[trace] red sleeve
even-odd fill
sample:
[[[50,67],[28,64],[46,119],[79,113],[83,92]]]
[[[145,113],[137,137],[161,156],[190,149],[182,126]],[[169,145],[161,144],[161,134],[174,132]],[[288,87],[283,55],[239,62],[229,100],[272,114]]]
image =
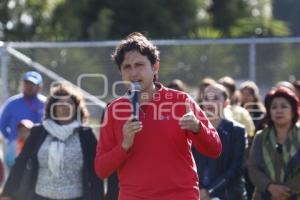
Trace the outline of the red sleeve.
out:
[[[210,157],[215,158],[219,157],[222,152],[222,144],[219,137],[218,133],[209,121],[204,113],[197,103],[190,97],[187,98],[189,98],[192,105],[192,108],[195,115],[198,119],[200,123],[200,128],[199,133],[192,133],[188,134],[190,139],[191,139],[194,146],[197,150],[199,152],[206,156]]]
[[[114,171],[118,169],[121,164],[125,161],[128,155],[128,154],[121,146],[121,140],[120,143],[117,139],[117,136],[113,128],[113,121],[111,113],[111,109],[108,108],[106,112],[105,113],[104,120],[103,124],[100,129],[100,138],[97,146],[97,150],[95,160],[95,169],[98,176],[103,179],[106,178],[111,175]]]

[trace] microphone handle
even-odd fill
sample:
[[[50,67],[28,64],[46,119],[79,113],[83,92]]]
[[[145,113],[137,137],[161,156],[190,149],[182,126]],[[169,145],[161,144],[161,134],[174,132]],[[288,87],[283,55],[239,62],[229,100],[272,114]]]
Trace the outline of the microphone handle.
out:
[[[138,121],[139,119],[139,91],[133,91],[132,102],[133,108],[133,112],[134,120]]]

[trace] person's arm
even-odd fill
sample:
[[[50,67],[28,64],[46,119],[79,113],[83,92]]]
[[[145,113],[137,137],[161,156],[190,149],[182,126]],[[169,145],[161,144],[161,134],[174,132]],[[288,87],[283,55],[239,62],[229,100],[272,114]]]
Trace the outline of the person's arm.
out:
[[[11,119],[10,103],[7,103],[7,104],[3,106],[0,118],[0,130],[4,137],[7,139],[9,138],[9,133],[7,131],[7,127],[9,126],[9,122]]]
[[[259,169],[257,165],[256,156],[260,156],[259,155],[255,155],[260,153],[258,149],[263,147],[261,146],[262,140],[262,134],[257,134],[254,139],[252,146],[250,150],[249,161],[248,169],[250,178],[258,191],[262,192],[266,192],[268,188],[268,187],[272,182],[273,181],[269,178],[267,176],[264,172]]]
[[[84,155],[84,159],[86,163],[87,169],[86,171],[88,175],[88,183],[91,183],[85,186],[87,187],[86,192],[89,192],[92,197],[99,197],[96,199],[103,200],[104,198],[104,189],[103,182],[96,174],[94,167],[94,161],[96,153],[97,142],[95,134],[94,134],[92,129],[88,127],[81,127],[81,132],[82,130],[81,136],[82,140],[86,142],[82,143],[82,144],[86,145],[82,148]]]
[[[297,175],[290,180],[285,183],[284,185],[290,188],[293,193],[295,193],[300,194],[300,174]]]
[[[118,199],[119,189],[119,183],[118,176],[117,172],[115,172],[110,176],[109,177],[107,181],[107,188],[106,199],[111,200],[116,200]]]
[[[186,97],[189,98],[187,102],[190,102],[191,109],[195,115],[199,123],[199,128],[197,132],[189,131],[188,137],[191,139],[194,146],[197,150],[199,152],[206,156],[210,157],[215,158],[219,157],[222,151],[222,144],[220,140],[219,136],[216,130],[209,121],[201,109],[195,101],[190,97]]]
[[[241,116],[239,117],[241,117],[241,121],[244,126],[245,126],[246,132],[248,137],[254,137],[255,133],[255,127],[254,123],[250,114],[247,110],[243,108],[243,111]]]
[[[114,132],[113,125],[113,118],[112,111],[109,106],[105,113],[104,118],[104,124],[101,128],[100,131],[100,139],[98,143],[97,148],[95,160],[95,169],[98,176],[103,179],[106,178],[111,175],[114,171],[118,169],[121,164],[125,161],[128,155],[128,153],[122,146],[122,141],[118,141],[116,137],[116,133]]]
[[[37,128],[32,128],[29,136],[26,141],[22,150],[20,154],[16,159],[15,163],[11,169],[3,190],[2,196],[5,197],[12,197],[16,190],[19,186],[20,180],[22,176],[24,170],[26,166],[27,161],[31,155],[33,151],[32,147],[36,146],[37,138],[40,133]]]
[[[241,174],[242,166],[244,158],[244,155],[247,137],[245,131],[245,129],[240,127],[234,127],[234,131],[230,134],[233,134],[234,142],[235,143],[228,144],[235,148],[233,149],[232,150],[232,158],[229,167],[225,169],[224,173],[219,177],[209,186],[208,190],[210,195],[213,196],[219,192],[217,191],[219,191],[225,188],[228,188],[234,179]]]

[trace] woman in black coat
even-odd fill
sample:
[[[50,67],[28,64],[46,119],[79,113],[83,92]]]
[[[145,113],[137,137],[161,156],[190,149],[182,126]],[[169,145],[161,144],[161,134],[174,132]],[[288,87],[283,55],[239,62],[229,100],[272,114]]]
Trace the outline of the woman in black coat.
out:
[[[104,200],[103,182],[97,178],[94,169],[94,160],[97,142],[91,128],[83,126],[83,123],[87,121],[88,113],[82,97],[79,92],[65,83],[61,83],[52,88],[51,93],[46,103],[45,118],[42,125],[38,125],[32,128],[31,133],[26,142],[23,149],[10,173],[2,194],[1,200],[50,200],[54,199],[77,200]]]

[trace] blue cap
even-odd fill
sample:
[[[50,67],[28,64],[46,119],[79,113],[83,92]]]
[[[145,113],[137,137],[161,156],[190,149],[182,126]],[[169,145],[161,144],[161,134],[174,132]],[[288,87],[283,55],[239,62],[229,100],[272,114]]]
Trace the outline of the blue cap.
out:
[[[43,82],[42,77],[38,72],[34,71],[28,71],[30,72],[26,72],[23,77],[23,80],[26,81],[32,82],[32,83],[36,85],[40,85]]]

